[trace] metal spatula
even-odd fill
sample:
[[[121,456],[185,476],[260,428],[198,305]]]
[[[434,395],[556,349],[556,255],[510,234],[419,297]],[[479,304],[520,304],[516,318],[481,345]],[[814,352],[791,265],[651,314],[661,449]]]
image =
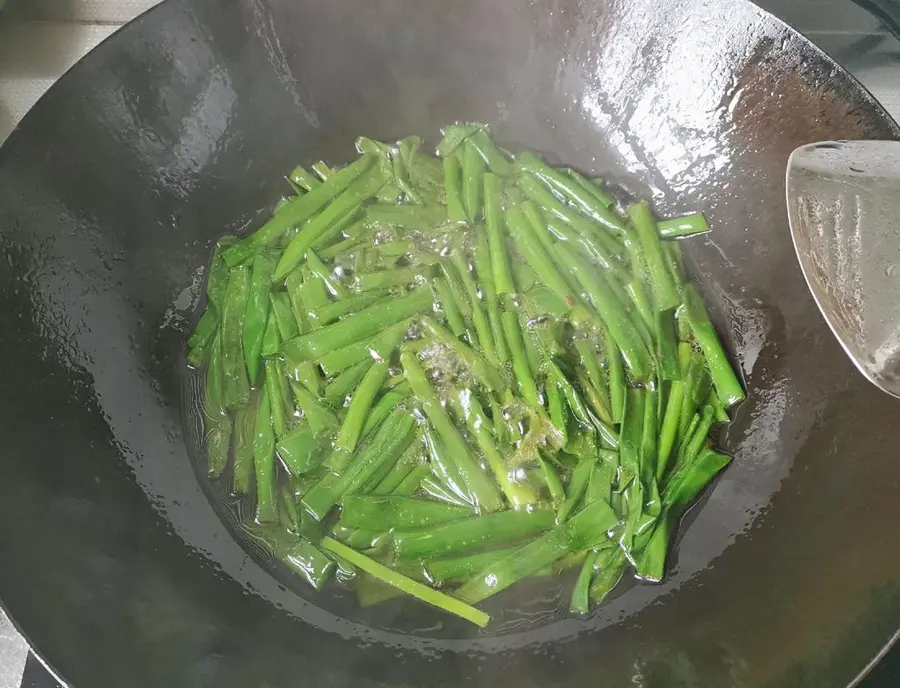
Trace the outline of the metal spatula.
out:
[[[789,159],[787,173],[787,203],[793,241],[804,276],[820,310],[847,353],[862,373],[885,392],[900,398],[900,141],[840,141],[810,144],[795,150]]]

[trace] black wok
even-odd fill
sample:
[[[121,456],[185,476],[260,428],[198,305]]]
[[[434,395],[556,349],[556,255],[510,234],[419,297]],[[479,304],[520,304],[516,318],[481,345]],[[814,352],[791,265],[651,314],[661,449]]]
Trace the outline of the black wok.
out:
[[[783,199],[783,169],[792,147],[821,139],[897,137],[898,127],[860,86],[818,50],[774,19],[742,0],[467,0],[453,1],[171,0],[136,21],[90,54],[45,96],[0,150],[0,425],[0,596],[13,619],[42,654],[75,687],[466,686],[772,686],[825,688],[849,684],[895,633],[900,617],[900,543],[895,526],[900,508],[900,406],[861,379],[832,337],[806,290],[791,247]],[[284,189],[280,176],[297,162],[348,159],[353,137],[427,134],[456,119],[489,121],[502,145],[534,147],[653,199],[661,215],[704,209],[715,229],[708,239],[685,243],[693,269],[746,378],[750,396],[721,440],[736,460],[691,518],[663,585],[630,587],[591,616],[495,634],[435,628],[443,619],[409,601],[393,608],[395,626],[343,619],[318,599],[285,587],[235,541],[188,457],[198,429],[183,414],[185,340],[213,238],[259,224]],[[398,633],[408,614],[432,630]]]

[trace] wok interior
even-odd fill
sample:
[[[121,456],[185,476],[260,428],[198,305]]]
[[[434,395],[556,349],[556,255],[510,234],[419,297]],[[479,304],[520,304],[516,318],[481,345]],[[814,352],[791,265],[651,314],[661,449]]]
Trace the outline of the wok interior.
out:
[[[562,686],[638,680],[640,685],[843,685],[855,675],[894,630],[899,609],[900,544],[891,532],[897,468],[892,403],[857,376],[814,308],[793,255],[783,204],[783,167],[794,146],[819,139],[896,137],[896,126],[860,88],[811,46],[747,3],[703,0],[516,3],[477,0],[449,5],[396,0],[379,2],[168,2],[100,47],[47,95],[0,152],[2,346],[6,363],[7,479],[0,481],[0,553],[0,593],[11,614],[62,675],[78,685],[288,685],[300,676],[314,685],[479,685]],[[426,136],[455,119],[488,121],[501,145],[533,148],[652,200],[662,216],[702,209],[714,227],[709,239],[685,243],[690,265],[745,376],[749,396],[721,441],[736,457],[685,530],[664,585],[631,587],[591,616],[485,637],[465,628],[408,635],[343,618],[281,586],[234,541],[194,473],[186,451],[200,430],[183,421],[184,343],[212,241],[223,233],[256,227],[284,189],[280,177],[298,162],[347,160],[357,134],[388,140],[413,131]],[[444,620],[405,601],[394,612],[437,624]]]

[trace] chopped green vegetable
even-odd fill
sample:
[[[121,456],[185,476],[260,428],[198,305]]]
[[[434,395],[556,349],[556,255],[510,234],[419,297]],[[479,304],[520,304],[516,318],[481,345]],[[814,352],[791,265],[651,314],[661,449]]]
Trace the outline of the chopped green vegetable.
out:
[[[455,598],[440,592],[400,574],[332,539],[326,537],[321,544],[325,550],[344,558],[354,565],[385,583],[393,586],[405,593],[443,610],[461,617],[481,627],[485,627],[491,619],[487,614]]]
[[[513,543],[549,530],[554,526],[553,513],[539,510],[529,511],[506,511],[463,519],[423,529],[397,531],[394,535],[394,547],[398,561],[423,560],[471,551],[476,549]]]
[[[470,508],[449,506],[428,500],[418,500],[405,497],[383,496],[358,496],[346,496],[342,503],[340,522],[343,526],[381,530],[419,528],[468,517],[473,513]]]
[[[709,231],[702,213],[656,221],[647,202],[635,202],[624,217],[617,209],[618,192],[567,167],[554,167],[526,150],[514,157],[493,142],[486,124],[458,123],[446,128],[434,158],[416,135],[392,143],[358,137],[358,159],[334,168],[322,161],[296,168],[286,177],[295,194],[281,201],[263,226],[241,239],[225,235],[215,244],[206,286],[207,303],[187,341],[187,363],[203,377],[203,436],[209,477],[228,493],[249,538],[318,591],[332,579],[353,587],[362,606],[407,594],[483,626],[488,616],[471,605],[527,578],[579,568],[570,597],[570,612],[581,615],[603,601],[629,569],[640,580],[660,581],[681,515],[731,459],[714,450],[714,423],[728,421],[728,408],[744,399],[744,391],[695,285],[688,278],[677,239]],[[460,585],[452,595],[435,588]]]
[[[595,547],[608,540],[608,532],[617,525],[618,518],[605,502],[598,502],[587,507],[570,520],[510,554],[489,565],[455,592],[458,597],[472,603],[476,603],[503,590],[516,582],[541,570],[569,553]]]

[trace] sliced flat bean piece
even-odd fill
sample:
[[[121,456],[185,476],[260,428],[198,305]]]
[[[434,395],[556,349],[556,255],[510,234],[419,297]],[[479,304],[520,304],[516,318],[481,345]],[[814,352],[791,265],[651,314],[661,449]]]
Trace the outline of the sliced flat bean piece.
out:
[[[328,407],[323,404],[299,381],[291,380],[290,385],[292,393],[297,404],[316,436],[322,435],[337,429],[339,423],[337,417]]]
[[[415,266],[401,269],[394,268],[359,274],[354,277],[354,285],[357,290],[363,292],[375,290],[382,290],[394,287],[423,283],[433,276],[434,271],[431,266]]]
[[[457,597],[474,603],[480,601],[541,570],[569,553],[593,548],[608,540],[608,532],[617,524],[618,519],[608,505],[601,501],[587,507],[570,520],[493,564],[489,565],[456,591]]]
[[[618,584],[622,577],[627,563],[625,556],[620,548],[607,550],[595,561],[595,566],[598,570],[590,586],[589,594],[591,603],[595,605],[600,604]]]
[[[487,614],[455,598],[435,590],[423,584],[413,580],[329,538],[324,538],[321,545],[328,551],[347,559],[350,563],[380,580],[397,588],[407,594],[438,608],[461,617],[481,627],[485,627],[491,619]]]
[[[227,465],[232,435],[232,420],[228,412],[224,388],[224,375],[221,348],[221,332],[214,337],[206,374],[206,385],[204,403],[204,418],[206,429],[207,466],[210,477],[215,478],[221,475]]]
[[[464,335],[466,330],[466,324],[462,314],[454,297],[450,285],[442,275],[433,280],[433,285],[437,298],[439,304],[455,337],[460,337]]]
[[[355,313],[387,296],[389,292],[378,290],[359,294],[355,294],[337,301],[329,303],[311,312],[310,319],[318,327],[330,324],[344,316]]]
[[[333,224],[339,221],[349,212],[374,195],[384,184],[386,180],[381,169],[376,167],[365,172],[318,215],[312,218],[289,243],[280,257],[273,276],[273,281],[278,284],[285,279],[289,273],[301,263],[307,251],[324,232]],[[300,199],[307,198],[320,189],[316,189]],[[319,188],[325,188],[326,184]]]
[[[492,366],[475,350],[458,339],[450,332],[439,324],[431,317],[425,316],[419,321],[427,332],[456,355],[475,378],[488,390],[494,392],[503,392],[508,386],[499,371]]]
[[[474,499],[469,493],[461,471],[456,462],[448,455],[447,450],[440,438],[433,430],[427,430],[424,434],[424,441],[436,476],[449,494],[445,496],[436,494],[423,480],[423,487],[432,495],[451,503],[461,502],[470,506],[474,503]]]
[[[574,229],[582,238],[588,238],[602,248],[605,255],[614,256],[623,253],[623,247],[614,234],[606,228],[598,226],[595,221],[589,219],[563,203],[545,186],[533,176],[529,174],[522,174],[517,179],[517,184],[527,197],[535,203],[552,218],[557,218]]]
[[[462,184],[463,202],[469,221],[474,223],[482,214],[482,205],[483,183],[486,165],[483,158],[475,147],[468,141],[462,145]]]
[[[398,561],[429,560],[438,557],[463,553],[485,547],[494,547],[522,540],[550,530],[554,524],[553,514],[546,511],[536,510],[531,512],[523,511],[504,511],[455,521],[423,529],[397,531],[394,535],[394,547]]]
[[[590,606],[589,594],[590,586],[594,576],[594,570],[595,564],[600,554],[596,552],[589,552],[582,565],[582,567],[573,589],[570,601],[570,612],[576,614],[584,614],[588,613]]]
[[[385,303],[376,303],[338,322],[284,343],[283,352],[287,358],[296,361],[316,359],[343,347],[368,338],[386,328],[410,317],[430,310],[432,306],[431,290],[419,289],[398,298],[390,299]]]
[[[374,165],[376,156],[363,156],[334,175],[326,184],[321,184],[304,195],[291,200],[288,206],[284,208],[257,231],[227,249],[222,255],[229,266],[238,265],[254,255],[264,247],[272,244],[286,235],[292,229],[301,225],[312,217]]]
[[[269,358],[278,354],[280,351],[282,341],[275,314],[270,300],[270,307],[265,330],[264,332],[262,346],[262,354],[263,358]]]
[[[542,283],[548,287],[571,308],[577,302],[577,292],[572,289],[568,282],[547,253],[537,233],[531,223],[526,217],[522,209],[516,206],[512,206],[506,210],[506,222],[520,252],[529,264],[540,277]]]
[[[257,486],[257,506],[256,519],[258,523],[274,523],[277,519],[277,508],[275,492],[275,437],[272,425],[269,397],[264,386],[257,409],[253,443],[253,452],[256,482]]]
[[[472,499],[476,508],[487,512],[498,511],[502,506],[502,500],[496,483],[488,477],[478,464],[467,444],[442,405],[414,354],[405,350],[401,355],[401,362],[409,384],[422,406],[422,410],[434,426],[446,447],[464,484],[467,493]]]
[[[296,166],[288,177],[291,182],[305,191],[310,191],[314,188],[321,185],[321,181],[315,177],[312,173],[307,170],[302,166]]]
[[[384,361],[372,364],[354,392],[342,425],[335,442],[335,448],[346,451],[352,451],[360,438],[369,411],[388,374],[389,364]]]
[[[321,279],[331,296],[339,299],[349,297],[349,290],[334,277],[332,272],[316,254],[311,248],[306,253],[307,264],[314,275]]]
[[[515,172],[515,167],[495,145],[485,130],[481,129],[473,133],[469,139],[469,141],[485,161],[491,172],[503,177],[511,177]]]
[[[426,561],[425,566],[429,578],[437,585],[444,585],[464,581],[493,562],[514,552],[516,547],[503,549]]]
[[[504,337],[509,347],[513,368],[522,398],[530,405],[536,407],[541,405],[533,375],[528,359],[516,309],[513,303],[508,300],[501,316],[501,322],[503,326]]]
[[[297,476],[305,474],[321,465],[326,455],[324,443],[318,441],[311,427],[308,422],[299,424],[292,430],[279,440],[276,446],[276,453],[292,475]]]
[[[484,306],[480,299],[477,285],[471,274],[463,252],[459,250],[454,252],[451,259],[460,277],[469,302],[471,305],[472,317],[478,344],[484,351],[486,359],[493,365],[498,365],[500,361],[497,355],[492,330]]]
[[[622,234],[625,230],[625,224],[610,206],[610,204],[599,201],[596,194],[588,191],[577,181],[562,171],[548,165],[531,153],[525,152],[520,155],[517,161],[520,168],[536,177],[562,196],[572,202],[581,213],[609,229]]]
[[[501,295],[513,293],[515,289],[512,277],[510,258],[506,246],[503,215],[501,209],[501,198],[502,188],[500,178],[492,173],[485,173],[484,178],[484,214],[487,240],[491,259],[491,267],[494,283],[497,293]]]
[[[471,508],[460,507],[404,497],[384,496],[354,495],[343,498],[340,524],[347,527],[366,528],[377,531],[383,530],[421,528],[469,517],[473,514]]]
[[[508,362],[508,353],[504,337],[498,296],[494,282],[493,277],[490,253],[486,232],[482,226],[476,226],[475,231],[475,247],[473,255],[477,279],[483,290],[488,312],[488,318],[493,336],[495,349],[498,360],[502,363]]]
[[[421,206],[417,205],[400,205],[384,203],[376,203],[369,206],[366,210],[366,221],[368,225],[392,227],[408,230],[424,231],[440,227],[448,222],[448,212],[446,207],[438,205]]]
[[[689,284],[684,287],[685,312],[692,331],[705,356],[719,398],[726,409],[743,400],[745,396],[743,388],[714,329],[701,299],[694,286]]]
[[[346,464],[339,474],[331,473],[311,489],[302,499],[302,504],[316,519],[321,521],[336,503],[342,499],[345,494],[352,494],[358,490],[377,473],[380,468],[387,463],[393,464],[406,449],[413,439],[415,422],[409,414],[401,410],[396,410],[388,421],[377,431],[372,439],[360,448]]]
[[[371,338],[366,338],[320,356],[317,361],[327,375],[335,375],[345,370],[358,362],[371,358],[386,359],[407,334],[410,327],[410,322],[407,318],[400,322],[385,328]],[[287,360],[293,360],[288,353]]]
[[[250,491],[254,473],[253,443],[259,394],[255,392],[250,404],[237,410],[234,419],[234,461],[232,483],[232,493],[239,495],[248,494]]]
[[[462,390],[449,395],[458,415],[464,418],[486,462],[491,469],[509,504],[515,508],[523,507],[537,503],[537,497],[530,485],[515,478],[507,467],[505,460],[496,445],[490,429],[490,424],[476,396],[468,390]]]
[[[210,304],[195,326],[188,341],[188,353],[187,358],[189,365],[195,368],[201,367],[207,360],[209,356],[213,339],[219,327],[220,317],[216,308]]]
[[[357,387],[374,363],[373,358],[367,358],[352,366],[340,374],[326,387],[325,394],[325,400],[330,406],[339,408],[344,406],[346,399]]]
[[[446,127],[442,131],[443,137],[436,150],[437,155],[443,158],[448,156],[459,149],[465,142],[470,137],[475,133],[484,129],[486,125],[481,123],[459,122]]]
[[[431,471],[431,467],[427,464],[420,464],[413,469],[403,480],[398,487],[394,490],[394,494],[398,496],[412,496],[419,488],[423,480]]]
[[[279,292],[271,293],[271,308],[275,318],[275,322],[282,342],[293,338],[299,336],[299,328],[289,296],[286,292]]]
[[[601,180],[597,179],[592,180],[585,177],[576,171],[570,168],[566,168],[562,171],[579,184],[584,190],[593,195],[604,205],[608,207],[613,205],[615,201],[614,197],[602,189],[601,184]]]
[[[591,302],[604,324],[609,330],[633,374],[639,380],[645,380],[651,371],[650,356],[643,342],[633,326],[630,318],[621,303],[603,280],[597,278],[594,269],[564,243],[558,243],[555,248],[567,263],[571,266],[583,288],[588,293]]]
[[[406,400],[412,395],[408,385],[404,383],[404,386],[398,386],[384,393],[372,407],[366,419],[362,432],[362,437],[366,436],[381,424],[395,407]]]
[[[462,189],[461,166],[457,152],[453,152],[443,158],[444,183],[447,206],[448,219],[452,222],[466,222],[468,218],[463,201]]]
[[[334,175],[334,171],[325,162],[320,160],[312,165],[312,169],[322,181],[325,181]]]
[[[245,404],[249,401],[250,386],[243,351],[243,325],[250,285],[250,269],[245,266],[239,266],[231,271],[223,304],[221,329],[222,367],[224,382],[223,396],[227,407],[233,407]]]
[[[209,303],[221,313],[224,307],[224,299],[229,279],[230,267],[222,255],[226,250],[237,242],[237,238],[232,236],[223,236],[216,243],[211,262],[206,287],[206,292]]]
[[[645,202],[640,202],[632,206],[629,210],[629,216],[643,251],[653,292],[656,309],[662,311],[677,308],[681,302],[679,293],[662,248],[658,230],[650,212],[649,205]]]

